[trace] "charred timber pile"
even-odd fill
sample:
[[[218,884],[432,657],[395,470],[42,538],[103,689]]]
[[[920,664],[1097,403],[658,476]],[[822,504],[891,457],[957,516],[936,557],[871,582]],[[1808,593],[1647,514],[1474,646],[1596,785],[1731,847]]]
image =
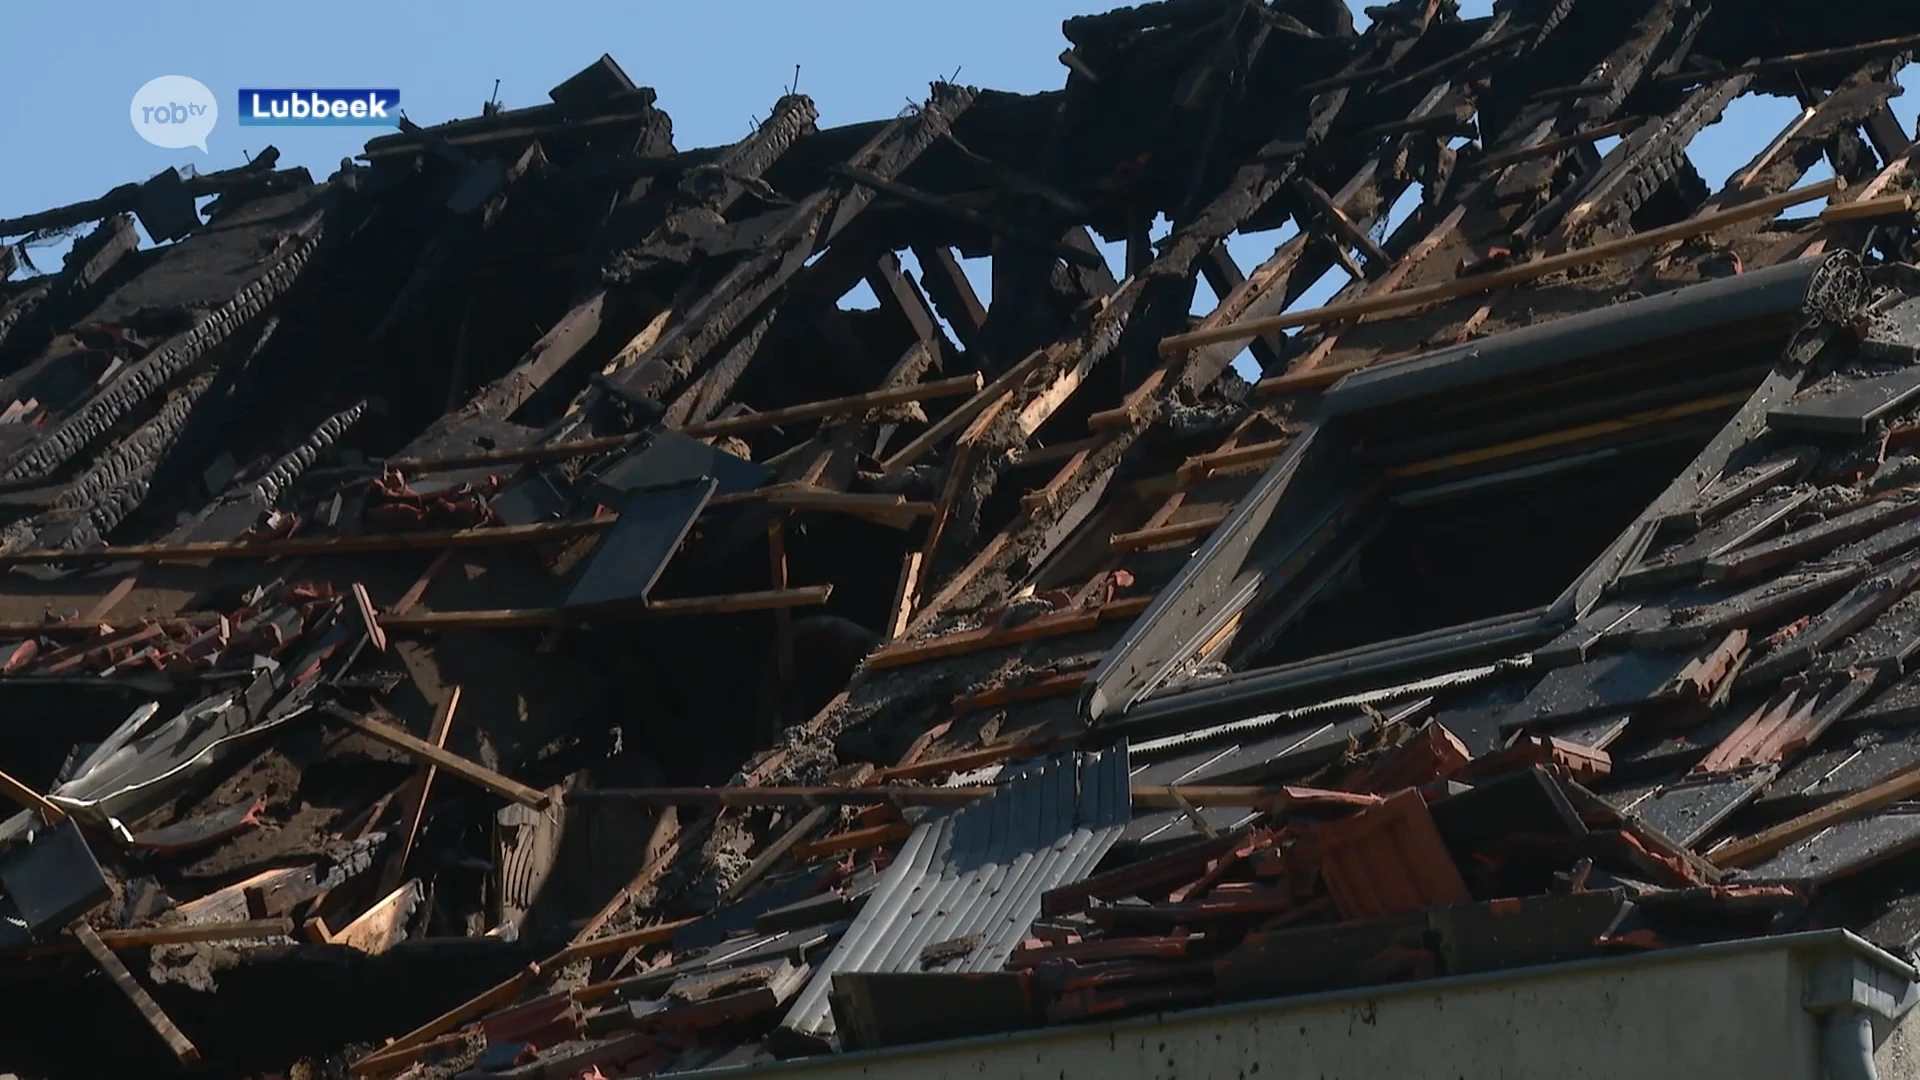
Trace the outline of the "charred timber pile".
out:
[[[1170,0],[1067,20],[1060,90],[1027,96],[941,82],[900,116],[823,129],[814,101],[789,93],[737,144],[682,150],[663,100],[604,55],[531,106],[385,134],[324,180],[264,152],[240,170],[133,183],[0,226],[0,751],[1,1073],[613,1077],[729,1066],[1839,925],[1908,954],[1920,705],[1920,182],[1895,80],[1920,44],[1920,8],[1756,0],[1513,0],[1474,20],[1444,0],[1397,0],[1355,16],[1338,0]],[[1700,175],[1688,147],[1751,95],[1792,98],[1797,114],[1721,184]],[[55,234],[78,235],[61,268],[34,269],[31,250]],[[1525,948],[1486,929],[1493,915],[1526,921]]]

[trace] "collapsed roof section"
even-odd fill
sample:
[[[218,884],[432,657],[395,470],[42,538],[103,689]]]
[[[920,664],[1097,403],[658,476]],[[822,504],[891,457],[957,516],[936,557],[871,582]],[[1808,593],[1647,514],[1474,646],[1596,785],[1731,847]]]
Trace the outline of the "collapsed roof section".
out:
[[[321,184],[265,153],[242,170],[155,180],[0,225],[0,238],[85,229],[60,272],[0,283],[1,771],[22,811],[3,826],[4,978],[36,981],[35,1005],[0,1018],[1,1044],[32,1074],[202,1058],[232,1073],[347,1057],[355,1074],[643,1075],[1840,923],[1900,951],[1914,943],[1904,886],[1865,871],[1909,852],[1914,554],[1914,146],[1887,106],[1920,32],[1920,12],[1683,0],[1516,2],[1481,20],[1420,0],[1378,7],[1362,33],[1336,0],[1179,0],[1069,20],[1063,91],[1023,96],[944,84],[900,117],[830,130],[793,94],[739,144],[680,152],[660,100],[605,57],[552,91],[552,103],[386,135]],[[1803,112],[1715,192],[1688,162],[1687,144],[1744,93],[1794,96]],[[155,1029],[85,1058],[46,1036],[78,1007]],[[1259,267],[1235,265],[1227,238],[1295,226]],[[1328,307],[1290,311],[1326,273],[1350,278]],[[1496,926],[1517,901],[1539,934],[1515,949]],[[961,265],[991,259],[986,301]],[[1264,374],[1250,386],[1231,367],[1243,348]]]

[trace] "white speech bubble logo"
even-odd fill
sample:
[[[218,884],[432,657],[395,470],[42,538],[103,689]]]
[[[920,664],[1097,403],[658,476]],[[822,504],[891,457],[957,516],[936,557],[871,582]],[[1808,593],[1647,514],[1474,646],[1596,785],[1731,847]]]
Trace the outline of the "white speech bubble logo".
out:
[[[168,75],[153,79],[141,87],[133,97],[130,109],[131,121],[137,133],[150,144],[167,149],[197,148],[208,153],[206,141],[219,116],[215,95],[204,84],[193,78],[179,75]]]

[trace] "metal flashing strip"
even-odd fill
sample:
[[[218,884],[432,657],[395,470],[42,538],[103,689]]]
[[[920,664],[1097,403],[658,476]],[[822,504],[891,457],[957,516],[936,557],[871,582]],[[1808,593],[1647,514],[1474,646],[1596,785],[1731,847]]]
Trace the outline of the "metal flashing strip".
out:
[[[1528,648],[1557,635],[1564,625],[1548,619],[1546,609],[1536,609],[1271,669],[1246,672],[1173,688],[1143,700],[1120,720],[1130,733],[1183,732],[1210,725],[1265,724],[1280,716],[1291,719],[1464,685],[1526,668]]]
[[[1818,260],[1802,259],[1727,278],[1718,279],[1505,332],[1492,337],[1366,368],[1346,376],[1322,396],[1323,415],[1331,418],[1400,404],[1423,397],[1550,368],[1584,363],[1599,355],[1632,350],[1663,339],[1724,328],[1752,320],[1798,314]]]

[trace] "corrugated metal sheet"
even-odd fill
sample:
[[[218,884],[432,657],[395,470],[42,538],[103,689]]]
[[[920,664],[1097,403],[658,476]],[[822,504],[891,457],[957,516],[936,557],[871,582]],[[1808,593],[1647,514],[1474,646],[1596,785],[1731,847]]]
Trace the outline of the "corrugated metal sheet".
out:
[[[999,970],[1039,913],[1042,893],[1088,875],[1131,820],[1128,750],[1123,743],[1096,753],[1053,757],[1005,772],[994,796],[925,822],[912,833],[865,907],[786,1016],[781,1027],[798,1036],[824,1040],[836,1031],[828,1000],[835,972],[986,971]],[[927,947],[948,944],[939,963],[922,962]]]

